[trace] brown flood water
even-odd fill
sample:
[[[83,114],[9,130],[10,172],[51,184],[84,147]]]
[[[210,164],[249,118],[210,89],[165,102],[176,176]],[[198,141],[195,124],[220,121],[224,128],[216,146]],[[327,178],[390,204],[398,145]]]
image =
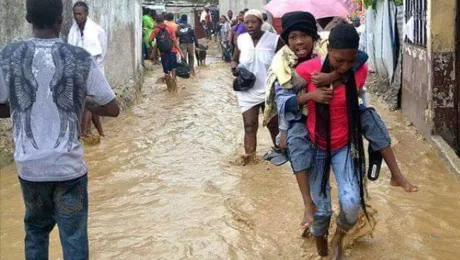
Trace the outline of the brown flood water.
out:
[[[86,147],[86,156],[90,171],[89,176],[90,209],[89,227],[91,259],[317,259],[312,240],[301,238],[298,226],[303,216],[300,192],[288,165],[277,168],[263,162],[257,165],[243,167],[230,164],[242,151],[242,121],[231,86],[230,66],[211,56],[208,67],[199,69],[197,79],[180,80],[179,86],[186,86],[178,95],[169,94],[163,84],[154,84],[159,75],[160,67],[155,67],[155,72],[147,73],[140,102],[117,119],[105,122],[105,131],[108,135],[99,145]],[[412,181],[420,186],[420,193],[407,195],[401,189],[390,187],[388,169],[384,168],[379,181],[368,184],[373,206],[379,211],[376,216],[378,223],[373,237],[360,238],[347,253],[349,259],[459,259],[460,249],[460,183],[445,167],[432,149],[409,125],[400,113],[387,111],[381,104],[375,104],[391,130],[395,151],[403,171]],[[23,246],[23,219],[24,208],[14,165],[1,169],[0,259],[24,259]],[[50,259],[63,259],[56,229],[51,236]],[[267,130],[262,128],[259,135],[259,156],[270,149]]]

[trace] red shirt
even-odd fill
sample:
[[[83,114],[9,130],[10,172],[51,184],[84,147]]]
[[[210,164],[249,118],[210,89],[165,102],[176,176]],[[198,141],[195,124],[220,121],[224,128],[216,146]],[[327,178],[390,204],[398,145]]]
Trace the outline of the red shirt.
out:
[[[168,31],[170,38],[173,42],[176,42],[177,40],[176,31],[171,27],[163,23],[159,24],[158,25],[153,31],[151,35],[150,40],[151,41],[155,40],[156,37],[158,33],[160,33],[161,28],[162,29],[166,29]],[[174,53],[178,53],[177,47],[174,44],[172,51],[170,52]]]
[[[348,118],[346,100],[346,92],[345,85],[334,87],[334,97],[330,103],[331,140],[331,149],[336,150],[345,147],[348,143],[349,136],[348,135]],[[314,72],[320,72],[322,68],[321,58],[316,58],[300,64],[296,69],[298,74],[308,82],[307,91],[310,92],[316,90],[316,86],[311,83],[311,77]],[[315,102],[312,100],[307,103],[308,112],[307,127],[311,140],[316,144],[315,126],[316,120],[316,109]],[[358,89],[363,88],[367,79],[368,69],[367,65],[363,65],[355,74],[355,78]],[[317,145],[322,149],[326,149],[326,141],[322,139],[319,139]]]

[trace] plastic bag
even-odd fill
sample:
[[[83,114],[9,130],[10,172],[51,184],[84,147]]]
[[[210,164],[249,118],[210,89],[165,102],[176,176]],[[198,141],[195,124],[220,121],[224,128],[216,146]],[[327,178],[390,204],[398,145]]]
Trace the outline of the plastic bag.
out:
[[[189,66],[183,58],[182,58],[180,62],[178,62],[176,69],[176,74],[178,77],[185,78],[189,78],[190,76],[191,71]]]
[[[256,79],[255,75],[246,69],[244,68],[239,68],[237,77],[234,79],[233,86],[234,91],[246,91],[254,87]]]

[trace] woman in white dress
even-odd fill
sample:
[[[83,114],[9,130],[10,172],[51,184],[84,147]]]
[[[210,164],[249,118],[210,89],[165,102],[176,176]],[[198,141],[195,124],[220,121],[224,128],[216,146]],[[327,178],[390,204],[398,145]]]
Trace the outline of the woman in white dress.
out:
[[[257,143],[257,134],[259,121],[258,117],[261,109],[264,110],[267,74],[275,54],[284,44],[277,34],[269,32],[262,31],[263,20],[263,16],[261,12],[257,10],[249,10],[245,15],[244,19],[247,31],[238,37],[232,63],[232,72],[237,76],[239,67],[243,67],[254,74],[256,77],[256,81],[254,87],[246,91],[241,91],[237,92],[238,103],[241,109],[243,116],[245,134],[244,139],[245,155],[242,156],[244,160],[243,164],[246,164],[255,158]],[[279,131],[277,117],[273,121],[268,123],[267,128],[269,129],[273,142],[275,148],[277,148],[276,141],[276,137]]]

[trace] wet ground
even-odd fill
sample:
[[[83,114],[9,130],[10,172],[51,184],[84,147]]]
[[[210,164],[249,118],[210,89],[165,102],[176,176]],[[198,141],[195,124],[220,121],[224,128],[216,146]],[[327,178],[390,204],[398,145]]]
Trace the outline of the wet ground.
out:
[[[107,136],[99,145],[86,147],[86,156],[90,171],[89,176],[90,210],[89,227],[91,259],[316,259],[314,245],[310,239],[302,239],[298,227],[303,215],[300,192],[288,165],[278,168],[263,163],[244,167],[230,164],[242,151],[242,121],[231,86],[230,66],[213,57],[208,59],[208,67],[199,68],[197,78],[179,81],[179,85],[186,88],[176,95],[167,93],[165,85],[155,84],[161,67],[154,67],[154,72],[147,73],[140,103],[116,119],[104,123]],[[393,138],[394,149],[402,169],[409,179],[420,186],[420,193],[409,194],[390,186],[388,169],[384,168],[379,181],[369,185],[373,206],[379,211],[376,216],[378,223],[373,237],[359,239],[347,253],[349,259],[458,259],[460,252],[460,182],[447,170],[434,151],[414,130],[399,112],[389,112],[382,104],[375,104],[388,125]],[[14,165],[1,169],[0,180],[0,259],[24,259],[23,246],[23,219],[24,209]],[[63,259],[56,229],[52,235],[50,259]],[[262,128],[259,134],[259,156],[270,149],[267,130]]]

